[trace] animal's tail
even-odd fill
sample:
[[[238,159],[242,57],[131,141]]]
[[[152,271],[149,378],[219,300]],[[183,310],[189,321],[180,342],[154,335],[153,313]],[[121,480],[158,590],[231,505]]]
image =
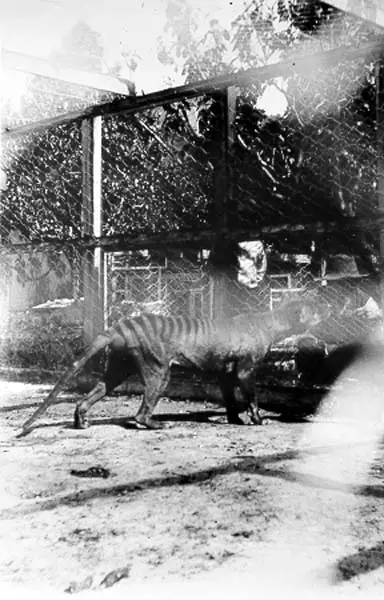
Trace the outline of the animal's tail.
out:
[[[35,420],[41,416],[55,400],[63,387],[82,369],[89,360],[99,352],[107,347],[111,341],[110,331],[105,332],[105,333],[98,335],[92,344],[82,357],[71,366],[59,379],[52,390],[47,397],[32,415],[27,419],[22,428],[22,432],[16,437],[22,437],[26,435],[31,431],[31,427]]]

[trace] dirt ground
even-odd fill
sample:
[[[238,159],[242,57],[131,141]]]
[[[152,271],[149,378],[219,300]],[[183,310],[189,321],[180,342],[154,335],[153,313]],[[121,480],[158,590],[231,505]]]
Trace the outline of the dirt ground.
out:
[[[126,419],[134,415],[139,400],[120,397],[102,402],[91,411],[92,426],[83,432],[72,429],[73,405],[68,402],[52,407],[28,437],[16,438],[25,419],[45,397],[49,386],[2,381],[1,407],[0,580],[5,591],[13,590],[40,598],[43,593],[64,595],[65,589],[82,597],[103,595],[113,598],[122,593],[128,598],[163,597],[284,597],[292,591],[299,597],[335,596],[348,598],[370,594],[379,596],[384,582],[384,468],[382,464],[384,446],[377,442],[364,485],[358,484],[348,472],[344,481],[337,479],[331,469],[344,457],[355,465],[354,449],[347,432],[357,424],[345,424],[346,434],[336,454],[323,446],[310,451],[304,440],[313,423],[284,423],[272,417],[261,427],[226,425],[223,408],[208,404],[162,400],[156,413],[167,427],[159,431],[142,431],[125,426]],[[70,471],[87,469],[98,466],[110,471],[110,477],[80,477]],[[317,473],[311,472],[310,456],[316,460]],[[330,430],[338,424],[329,421]]]

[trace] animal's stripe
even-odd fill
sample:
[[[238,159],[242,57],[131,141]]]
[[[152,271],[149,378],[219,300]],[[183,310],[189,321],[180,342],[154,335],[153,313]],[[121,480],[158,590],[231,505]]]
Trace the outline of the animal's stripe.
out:
[[[209,337],[209,330],[210,328],[207,320],[205,319],[201,319],[200,322],[202,336],[204,339],[208,337]]]
[[[138,341],[134,332],[130,326],[130,322],[126,319],[122,319],[109,329],[111,333],[111,339],[113,336],[114,332],[120,336],[126,341],[127,345],[134,347],[138,345]]]
[[[186,318],[184,319],[185,323],[185,328],[186,330],[185,335],[189,337],[191,336],[194,328],[194,323],[191,318]]]
[[[159,337],[161,326],[161,319],[153,314],[142,314],[141,325],[142,329],[146,337],[148,343],[151,343],[151,341]]]
[[[129,323],[129,327],[132,328],[138,341],[139,341],[140,347],[143,343],[148,343],[148,341],[145,334],[145,327],[143,331],[143,328],[138,318],[134,318],[136,319],[132,319]],[[144,339],[143,337],[144,334]]]
[[[167,318],[168,329],[167,336],[167,337],[172,338],[175,336],[176,328],[176,326],[175,317],[171,316]]]
[[[151,350],[160,357],[165,353],[164,345],[170,340],[176,340],[181,343],[196,344],[202,344],[210,342],[216,330],[215,324],[209,318],[193,318],[186,316],[171,316],[157,315],[148,313],[136,317],[123,319],[111,328],[111,334],[115,332],[126,340],[127,346]],[[269,343],[270,329],[275,324],[272,315],[265,315],[263,320],[259,321],[257,325],[257,334],[253,344]],[[226,324],[226,335],[236,337],[238,329],[244,330],[244,324],[235,320]],[[253,329],[251,321],[248,326]]]
[[[183,335],[182,320],[179,316],[175,316],[174,318],[173,316],[174,326],[174,337],[180,340],[183,339]]]
[[[205,318],[193,318],[185,316],[168,316],[149,314],[144,314],[137,317],[120,320],[111,330],[124,337],[129,345],[136,347],[140,345],[152,346],[173,339],[181,340],[185,341],[198,340],[202,342],[211,338],[214,328],[210,320]]]

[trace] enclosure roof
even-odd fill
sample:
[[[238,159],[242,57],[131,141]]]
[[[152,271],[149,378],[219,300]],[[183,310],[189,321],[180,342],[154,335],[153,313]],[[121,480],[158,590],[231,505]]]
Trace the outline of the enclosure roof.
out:
[[[384,27],[384,8],[382,5],[382,0],[328,0],[327,3],[341,10],[348,12],[377,25]]]
[[[180,73],[176,78],[173,69],[161,64],[158,58],[158,39],[164,35],[164,28],[166,21],[166,3],[162,0],[130,0],[126,2],[119,0],[78,0],[74,1],[60,0],[14,0],[10,2],[0,2],[0,37],[2,47],[14,52],[46,59],[61,46],[65,37],[77,23],[82,22],[100,36],[100,43],[103,47],[102,69],[106,74],[117,64],[121,65],[120,76],[134,83],[139,93],[147,93],[168,87],[172,77],[172,84],[177,85],[184,81]],[[215,16],[226,27],[244,6],[242,2],[224,3],[220,0],[193,0],[193,7],[202,7],[202,14],[207,16],[208,22],[210,17]],[[139,67],[135,68],[130,65],[131,58],[138,59]]]

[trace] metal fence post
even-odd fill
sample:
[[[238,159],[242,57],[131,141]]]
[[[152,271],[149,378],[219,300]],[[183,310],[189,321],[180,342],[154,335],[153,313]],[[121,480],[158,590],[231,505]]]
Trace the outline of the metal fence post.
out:
[[[377,132],[377,183],[378,207],[380,222],[379,234],[380,256],[380,284],[381,308],[384,309],[384,60],[381,58],[376,61],[375,67],[376,81],[376,110]]]
[[[217,147],[214,159],[215,168],[213,225],[216,235],[216,245],[221,248],[223,244],[223,236],[237,223],[232,221],[235,217],[231,161],[231,151],[234,139],[233,130],[233,125],[236,113],[236,97],[237,91],[235,87],[229,87],[216,95],[219,108],[218,114],[219,118],[219,123],[217,139]],[[230,293],[231,279],[234,270],[228,267],[228,273],[224,264],[222,269],[214,274],[214,317],[227,316],[230,312]]]
[[[82,147],[83,151],[82,158],[82,231],[85,238],[98,237],[102,235],[103,216],[102,197],[102,127],[101,116],[82,120]],[[85,251],[83,262],[84,308],[84,337],[87,344],[97,333],[103,330],[105,326],[104,305],[105,298],[104,285],[104,252],[101,246],[93,249]]]

